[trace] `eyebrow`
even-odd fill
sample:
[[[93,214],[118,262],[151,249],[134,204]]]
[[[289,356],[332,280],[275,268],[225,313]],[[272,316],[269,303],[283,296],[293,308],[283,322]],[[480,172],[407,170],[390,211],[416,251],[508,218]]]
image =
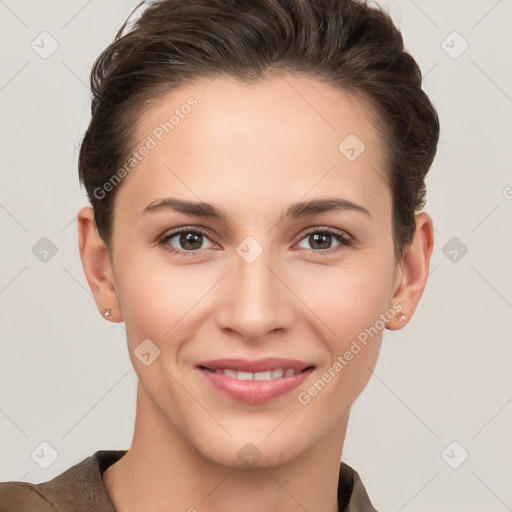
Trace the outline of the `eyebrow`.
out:
[[[225,210],[208,203],[191,201],[174,198],[166,198],[153,201],[142,210],[139,215],[143,217],[149,214],[154,213],[171,210],[191,216],[216,219],[227,223],[231,217]],[[312,215],[325,213],[332,211],[353,211],[361,213],[371,217],[370,212],[364,207],[346,199],[337,199],[320,199],[296,203],[290,206],[285,213],[281,215],[280,220],[287,218],[300,218]]]

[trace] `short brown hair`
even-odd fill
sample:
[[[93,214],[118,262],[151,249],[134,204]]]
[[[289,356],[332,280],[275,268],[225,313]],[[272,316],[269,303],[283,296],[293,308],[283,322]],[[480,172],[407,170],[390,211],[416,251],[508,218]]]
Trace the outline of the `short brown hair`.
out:
[[[368,6],[363,0],[156,0],[149,5],[127,33],[123,34],[129,20],[125,21],[112,42],[96,60],[91,72],[92,118],[83,139],[79,154],[79,178],[85,187],[93,209],[98,233],[111,251],[115,188],[105,197],[98,198],[94,191],[103,186],[133,151],[135,129],[143,111],[149,104],[174,88],[194,80],[220,74],[248,82],[263,79],[280,70],[305,74],[342,90],[361,95],[370,103],[387,150],[386,175],[393,197],[393,235],[396,256],[400,256],[413,237],[415,228],[414,215],[425,205],[425,177],[435,157],[439,134],[439,119],[435,108],[422,88],[422,74],[417,63],[404,47],[402,36],[389,15],[380,8]]]

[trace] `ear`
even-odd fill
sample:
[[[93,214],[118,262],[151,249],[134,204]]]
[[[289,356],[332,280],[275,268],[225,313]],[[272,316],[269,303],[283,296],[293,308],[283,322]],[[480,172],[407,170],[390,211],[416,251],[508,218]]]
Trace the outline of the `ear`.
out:
[[[415,216],[415,233],[412,241],[398,264],[400,268],[397,273],[398,281],[397,287],[393,296],[392,302],[401,304],[402,308],[398,314],[385,325],[390,330],[396,330],[400,329],[406,325],[413,315],[419,302],[425,288],[427,281],[434,240],[433,233],[433,223],[431,218],[426,212],[421,212]],[[399,319],[402,315],[406,316],[400,321]]]
[[[94,212],[92,207],[85,207],[80,209],[77,216],[78,222],[78,238],[80,255],[85,274],[99,311],[103,317],[106,310],[110,308],[111,312],[107,318],[115,322],[122,322],[123,318],[120,309],[115,284],[113,269],[107,247],[97,232],[94,216]]]

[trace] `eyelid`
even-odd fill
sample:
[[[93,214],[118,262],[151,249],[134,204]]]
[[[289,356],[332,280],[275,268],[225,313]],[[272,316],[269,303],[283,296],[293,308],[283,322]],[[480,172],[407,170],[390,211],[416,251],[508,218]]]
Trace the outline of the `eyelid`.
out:
[[[341,237],[347,242],[355,245],[356,241],[354,237],[349,233],[345,230],[326,226],[313,226],[315,227],[308,228],[302,235],[299,241],[301,241],[303,238],[312,233],[322,232]]]
[[[208,229],[188,226],[182,226],[163,233],[164,234],[157,238],[155,245],[162,248],[170,254],[180,257],[195,257],[202,256],[207,249],[200,249],[192,251],[187,251],[175,248],[170,245],[169,240],[183,232],[191,232],[198,233],[208,238],[216,249],[219,245],[211,239],[215,238]]]
[[[336,238],[339,244],[331,248],[318,250],[312,249],[297,249],[315,257],[327,257],[333,255],[337,255],[343,251],[353,247],[357,247],[358,244],[355,238],[344,230],[323,226],[316,226],[307,229],[306,231],[301,234],[301,237],[295,245],[301,242],[310,235],[316,233],[324,233]]]

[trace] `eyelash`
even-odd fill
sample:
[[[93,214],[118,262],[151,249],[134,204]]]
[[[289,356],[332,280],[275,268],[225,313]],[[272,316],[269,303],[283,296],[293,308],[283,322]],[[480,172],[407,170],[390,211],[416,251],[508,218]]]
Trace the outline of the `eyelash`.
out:
[[[356,245],[356,241],[352,238],[348,236],[342,231],[327,227],[325,228],[312,228],[306,232],[299,242],[312,234],[326,234],[331,235],[341,244],[330,249],[320,250],[311,249],[307,251],[311,254],[324,256],[325,255],[330,255],[339,251],[346,247],[351,247]],[[183,251],[175,249],[169,246],[167,242],[180,233],[187,233],[200,234],[210,239],[214,237],[210,232],[203,229],[195,228],[185,226],[175,230],[170,233],[166,234],[158,240],[158,244],[169,252],[183,257],[200,255],[204,250]]]

